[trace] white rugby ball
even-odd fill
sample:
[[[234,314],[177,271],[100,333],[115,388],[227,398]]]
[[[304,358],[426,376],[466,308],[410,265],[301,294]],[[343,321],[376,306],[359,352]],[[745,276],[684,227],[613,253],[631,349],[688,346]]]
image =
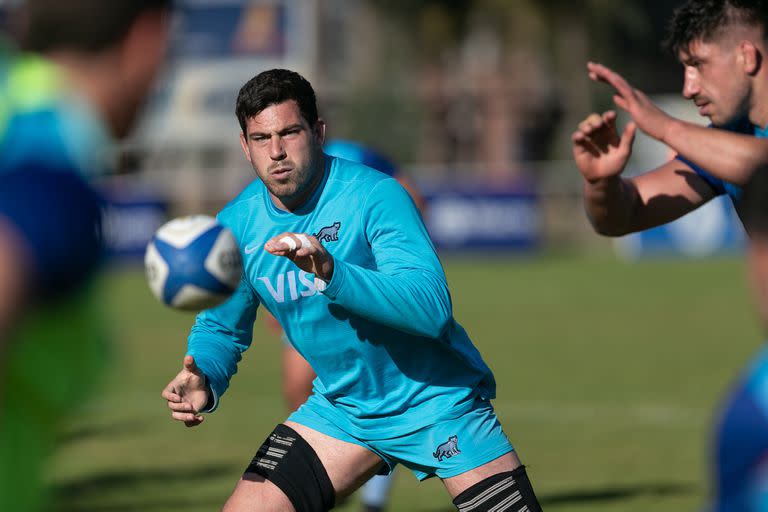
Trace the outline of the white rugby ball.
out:
[[[242,262],[239,247],[231,231],[212,217],[203,215],[175,218],[160,227],[148,244],[145,255],[145,267],[149,286],[154,295],[163,303],[177,309],[197,311],[216,306],[229,298],[239,284],[242,271]]]

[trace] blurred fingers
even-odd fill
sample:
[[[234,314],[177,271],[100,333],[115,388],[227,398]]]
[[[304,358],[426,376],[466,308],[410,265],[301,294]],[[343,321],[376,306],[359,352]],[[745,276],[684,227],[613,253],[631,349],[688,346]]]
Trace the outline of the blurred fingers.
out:
[[[292,236],[284,236],[278,241],[281,243],[287,246],[289,251],[290,250],[296,250],[297,246],[297,244],[296,239]]]
[[[168,405],[169,409],[175,412],[185,413],[195,413],[197,412],[191,403],[187,402],[176,402],[168,401]]]
[[[161,397],[165,399],[170,402],[181,402],[181,397],[176,391],[175,386],[171,382],[161,393]]]
[[[615,125],[615,123],[617,116],[616,112],[613,110],[609,110],[605,112],[601,116],[604,121],[605,122],[610,125],[611,124]]]
[[[603,65],[598,63],[588,62],[587,66],[589,78],[595,81],[600,81],[611,85],[621,96],[628,97],[631,95],[633,90],[627,81],[622,76]]]
[[[185,355],[183,362],[183,368],[186,370],[199,375],[200,372],[194,360],[193,356],[189,355]]]
[[[300,233],[295,235],[298,240],[299,240],[301,249],[302,248],[307,248],[312,247],[312,242],[311,244],[310,240],[307,235],[303,233]]]
[[[186,421],[184,422],[186,427],[194,427],[200,424],[204,421],[204,417],[202,416],[198,416],[193,419],[194,420]]]
[[[600,152],[587,135],[582,131],[578,131],[573,133],[571,138],[574,145],[574,150],[576,153],[580,152],[584,152],[588,153],[595,158],[600,156]]]
[[[293,233],[285,232],[269,240],[265,245],[265,250],[274,255],[284,256],[297,249],[301,243]]]
[[[606,111],[602,117],[604,122],[607,129],[607,133],[609,134],[609,144],[615,146],[619,145],[620,139],[617,131],[616,124],[616,120],[617,116],[615,111]]]
[[[596,113],[592,113],[580,123],[578,127],[580,131],[584,132],[585,135],[590,136],[594,133],[604,128],[605,124],[603,117]]]
[[[624,97],[623,97],[619,95],[614,95],[613,98],[614,103],[620,108],[626,111],[629,111],[629,104]]]
[[[620,141],[620,147],[627,151],[631,151],[632,145],[634,141],[636,133],[637,127],[636,123],[630,122],[625,128]]]
[[[579,144],[586,144],[585,149],[589,151],[593,154],[603,152],[607,152],[610,150],[609,146],[617,146],[619,142],[619,138],[615,128],[615,113],[608,112],[602,115],[595,113],[591,114],[579,124],[579,130],[572,135],[572,142]]]
[[[303,257],[321,253],[325,250],[322,245],[314,236],[309,236],[306,234],[298,234],[295,236],[300,240],[301,246],[297,251],[295,255]]]
[[[314,245],[310,239],[311,237],[304,233],[291,233],[287,232],[273,238],[265,244],[265,250],[275,255],[286,256],[292,253],[300,256],[304,256],[312,252]]]
[[[202,421],[202,416],[192,412],[172,412],[171,415],[174,420],[185,422],[185,423],[190,422],[196,422],[198,423]]]

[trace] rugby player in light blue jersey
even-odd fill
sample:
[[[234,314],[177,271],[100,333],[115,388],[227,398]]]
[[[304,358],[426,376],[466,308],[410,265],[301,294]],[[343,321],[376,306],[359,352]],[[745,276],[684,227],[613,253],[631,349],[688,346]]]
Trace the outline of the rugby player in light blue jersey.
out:
[[[228,512],[263,510],[325,511],[376,473],[386,473],[401,463],[421,479],[439,476],[458,509],[540,511],[532,487],[489,402],[495,395],[495,379],[465,332],[455,320],[444,273],[414,202],[395,179],[363,165],[323,154],[325,123],[318,118],[314,90],[299,74],[285,70],[270,70],[253,77],[239,92],[236,111],[241,126],[241,147],[259,177],[221,211],[218,218],[233,230],[242,248],[245,275],[236,294],[222,306],[200,313],[192,329],[182,370],[163,391],[173,418],[193,427],[203,421],[202,412],[215,410],[237,368],[242,352],[250,346],[257,307],[263,306],[280,322],[291,342],[317,373],[314,392],[307,402],[275,428],[257,452],[223,509]]]
[[[325,154],[365,165],[394,178],[408,191],[419,210],[423,212],[424,199],[406,176],[402,174],[390,160],[374,149],[354,141],[339,139],[333,139],[326,142],[323,149]],[[307,400],[312,393],[314,380],[316,376],[310,365],[306,361],[286,339],[285,335],[278,323],[277,327],[285,341],[282,353],[283,385],[283,393],[286,401],[291,410],[295,410]],[[364,512],[379,512],[385,509],[394,476],[394,472],[387,475],[376,475],[363,486],[360,493]],[[267,316],[271,323],[276,323],[273,317]]]
[[[618,74],[601,64],[587,64],[589,78],[609,84],[615,90],[614,102],[634,119],[619,136],[615,125],[616,113],[591,114],[572,136],[575,161],[584,178],[584,195],[587,214],[597,232],[612,237],[657,226],[681,217],[719,195],[728,194],[741,218],[748,234],[752,233],[752,218],[743,212],[742,196],[751,192],[749,179],[756,173],[765,173],[768,162],[768,65],[768,3],[763,0],[690,0],[674,12],[667,42],[684,67],[683,95],[697,105],[700,114],[709,118],[712,126],[708,128],[681,121],[666,114]],[[765,454],[759,447],[765,443],[765,419],[758,412],[760,406],[736,392],[720,426],[714,463],[714,509],[721,511],[767,511],[768,503],[764,497],[758,509],[725,497],[742,495],[747,481],[765,473],[766,467],[755,464],[756,453]],[[621,177],[630,155],[636,127],[675,150],[678,156],[655,169],[628,179]],[[752,393],[763,381],[760,358],[741,392]]]

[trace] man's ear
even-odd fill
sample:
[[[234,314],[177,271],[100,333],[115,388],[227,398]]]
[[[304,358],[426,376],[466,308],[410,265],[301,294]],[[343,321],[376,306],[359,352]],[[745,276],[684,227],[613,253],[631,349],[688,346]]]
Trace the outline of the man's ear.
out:
[[[762,61],[762,55],[760,50],[751,41],[745,40],[739,44],[739,50],[744,72],[751,76],[757,74],[760,69]]]
[[[323,119],[319,118],[316,122],[314,128],[313,127],[314,134],[317,139],[322,146],[325,142],[326,130],[326,125]]]
[[[241,147],[245,155],[246,159],[250,162],[251,162],[251,156],[248,147],[247,141],[244,133],[241,130],[240,135],[240,141]]]

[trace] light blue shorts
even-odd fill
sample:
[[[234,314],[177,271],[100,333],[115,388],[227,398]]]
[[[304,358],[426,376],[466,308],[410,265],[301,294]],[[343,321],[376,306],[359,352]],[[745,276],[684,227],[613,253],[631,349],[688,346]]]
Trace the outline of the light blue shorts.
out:
[[[322,413],[332,405],[313,394],[303,406],[289,416],[289,420],[303,425],[339,440],[360,445],[379,455],[386,464],[382,474],[390,473],[398,463],[411,470],[420,481],[432,477],[449,478],[469,471],[514,450],[503,430],[489,401],[477,399],[466,413],[456,418],[450,419],[433,418],[429,425],[421,427],[405,435],[384,439],[367,440],[352,435],[331,421],[335,414]]]

